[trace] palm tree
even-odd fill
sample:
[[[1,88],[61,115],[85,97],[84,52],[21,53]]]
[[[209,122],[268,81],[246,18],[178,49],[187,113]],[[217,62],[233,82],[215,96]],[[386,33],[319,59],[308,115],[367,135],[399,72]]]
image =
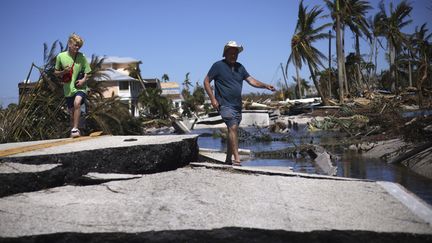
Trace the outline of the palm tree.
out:
[[[298,82],[295,87],[296,87],[296,91],[295,92],[298,98],[300,96],[298,92],[302,91],[302,94],[306,94],[306,90],[307,92],[310,88],[310,85],[308,83],[304,78],[300,78],[300,89],[298,86]],[[296,77],[292,76],[292,78],[295,82],[296,81],[299,79]]]
[[[389,15],[387,15],[384,2],[381,0],[379,6],[382,16],[382,33],[387,40],[387,44],[389,52],[389,60],[392,79],[394,79],[394,82],[392,82],[392,90],[396,90],[398,86],[397,65],[395,63],[396,57],[400,52],[405,41],[405,34],[401,32],[401,29],[411,23],[413,21],[410,19],[406,19],[409,15],[412,9],[411,5],[405,0],[401,1],[394,10],[392,2],[390,4],[389,11]]]
[[[420,107],[423,105],[423,94],[422,90],[423,86],[423,82],[429,77],[430,77],[429,73],[430,73],[432,58],[432,46],[431,42],[432,37],[432,33],[427,33],[428,31],[427,27],[425,22],[420,28],[416,27],[415,32],[412,39],[413,41],[413,53],[414,61],[417,67],[417,83],[416,81],[418,96],[418,103]]]
[[[163,74],[163,76],[161,78],[163,82],[166,82],[170,80],[169,76],[167,75],[169,74]]]
[[[354,53],[350,53],[346,58],[346,62],[345,64],[347,73],[347,77],[351,77],[351,81],[352,85],[350,87],[350,91],[353,92],[357,93],[362,92],[363,88],[363,83],[361,82],[363,75],[362,68],[366,66],[366,64],[362,58],[362,57]]]
[[[360,50],[360,43],[359,38],[364,36],[370,40],[372,39],[371,34],[369,30],[369,26],[365,16],[366,16],[368,10],[372,8],[368,1],[354,0],[349,0],[349,17],[346,22],[351,31],[355,36],[355,46],[357,59],[356,68],[356,79],[358,84],[362,85],[362,77],[360,69],[361,62],[360,64],[361,57]]]
[[[186,73],[184,82],[183,83],[184,88],[188,93],[189,91],[190,88],[188,87],[192,86],[192,83],[190,82],[189,75],[191,73],[187,72],[189,73]]]
[[[129,72],[129,76],[138,80],[139,80],[140,83],[142,88],[145,90],[145,81],[142,79],[141,74],[140,67],[138,66],[142,63],[141,61],[136,64],[129,64],[127,68],[125,70]]]
[[[381,46],[384,50],[384,48],[380,39],[381,36],[383,36],[383,27],[382,22],[385,17],[382,12],[377,12],[374,16],[369,18],[368,21],[369,26],[371,35],[372,36],[371,45],[371,49],[369,59],[369,63],[372,63],[372,59],[373,59],[374,69],[373,67],[373,72],[372,76],[374,81],[376,82],[377,72],[377,67],[378,47]],[[367,84],[368,83],[370,83],[371,74],[369,72]]]
[[[331,12],[331,15],[335,24],[337,36],[336,39],[336,44],[338,53],[338,70],[341,65],[343,76],[344,84],[346,93],[349,89],[347,80],[347,76],[345,64],[344,35],[345,26],[348,26],[351,31],[355,36],[355,43],[356,55],[360,56],[360,37],[366,36],[369,40],[371,37],[368,27],[369,27],[365,16],[367,12],[371,7],[368,1],[358,0],[325,0],[327,6]],[[357,63],[357,71],[356,76],[357,82],[360,82],[361,74],[359,68],[361,63]],[[343,91],[342,87],[340,90]]]
[[[298,17],[294,36],[292,37],[291,48],[291,53],[287,62],[287,66],[292,61],[296,68],[300,69],[303,63],[307,64],[312,78],[319,95],[322,99],[323,102],[326,106],[328,103],[327,99],[323,94],[316,78],[315,73],[318,68],[318,65],[323,66],[321,60],[326,56],[313,46],[312,43],[318,40],[329,38],[329,33],[322,31],[332,25],[328,24],[324,24],[316,28],[313,26],[318,18],[320,18],[323,10],[317,6],[314,6],[309,12],[307,7],[303,7],[303,1],[301,1],[299,6]],[[297,81],[299,88],[300,96],[301,94],[300,85],[300,79],[297,75]]]
[[[127,125],[133,118],[129,112],[128,104],[121,102],[120,97],[116,96],[105,98],[99,92],[95,92],[90,96],[88,98],[88,102],[89,112],[84,116],[87,122],[87,126],[89,131],[102,131],[106,134],[121,135],[126,135],[130,133],[124,129]]]
[[[334,28],[336,33],[336,37],[335,41],[336,41],[337,64],[337,73],[339,89],[339,99],[340,103],[344,103],[344,85],[346,82],[346,78],[344,74],[344,62],[345,64],[344,57],[342,39],[342,22],[341,18],[343,17],[343,13],[340,7],[340,0],[325,0],[326,4],[330,11],[332,17],[334,21]]]
[[[331,93],[336,93],[337,81],[337,72],[335,69],[331,68],[327,68],[315,73],[318,78],[319,78],[322,90],[325,96],[331,97]],[[325,83],[323,82],[327,82],[327,86]]]
[[[198,81],[197,80],[193,93],[192,91],[192,95],[187,95],[189,96],[185,97],[183,104],[182,102],[182,107],[183,111],[182,114],[183,116],[192,117],[193,112],[194,113],[198,115],[198,113],[200,110],[200,106],[204,105],[205,99],[205,91]]]
[[[167,97],[161,96],[162,90],[159,88],[149,88],[139,96],[139,101],[143,104],[145,109],[143,115],[149,118],[154,119],[165,119],[169,118],[171,111],[171,102]]]

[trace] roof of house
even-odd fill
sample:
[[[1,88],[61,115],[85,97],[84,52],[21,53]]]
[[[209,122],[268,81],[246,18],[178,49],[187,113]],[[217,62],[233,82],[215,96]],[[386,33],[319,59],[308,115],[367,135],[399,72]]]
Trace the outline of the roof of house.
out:
[[[103,62],[104,64],[115,63],[140,63],[141,61],[137,59],[129,57],[125,57],[111,56],[105,56],[102,58],[104,58]]]
[[[183,96],[180,94],[165,94],[167,95],[162,94],[163,96],[168,98],[174,101],[183,100]]]
[[[162,82],[160,83],[161,89],[171,89],[178,88],[180,87],[178,83],[176,82]]]
[[[95,78],[96,81],[138,81],[138,80],[122,73],[114,69],[108,68],[108,69],[101,71],[100,71],[103,75],[100,76]]]
[[[159,83],[160,82],[158,78],[143,78],[143,80],[147,83]]]

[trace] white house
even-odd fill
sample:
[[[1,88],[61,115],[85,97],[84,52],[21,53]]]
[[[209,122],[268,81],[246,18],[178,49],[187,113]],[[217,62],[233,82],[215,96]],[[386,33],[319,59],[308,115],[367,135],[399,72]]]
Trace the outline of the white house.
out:
[[[160,87],[162,91],[161,95],[166,97],[172,100],[172,104],[175,109],[180,113],[184,112],[183,111],[182,107],[183,97],[182,97],[179,84],[176,82],[160,82]]]
[[[128,104],[131,114],[135,116],[139,116],[139,109],[138,98],[144,89],[157,87],[160,88],[160,83],[159,79],[144,79],[141,83],[141,81],[130,76],[130,69],[138,69],[142,61],[128,57],[105,56],[101,65],[103,69],[101,77],[97,81],[103,82],[102,85],[106,90],[103,94],[104,97],[111,97],[115,95],[119,96],[122,102]]]

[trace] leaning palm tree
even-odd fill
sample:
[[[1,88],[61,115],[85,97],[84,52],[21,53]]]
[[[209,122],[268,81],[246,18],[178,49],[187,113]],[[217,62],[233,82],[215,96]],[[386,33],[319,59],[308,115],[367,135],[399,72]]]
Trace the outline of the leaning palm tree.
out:
[[[392,90],[396,90],[398,86],[397,65],[395,64],[396,56],[400,52],[405,41],[405,34],[401,32],[401,29],[411,23],[413,19],[407,19],[409,16],[412,9],[410,3],[405,0],[401,1],[394,9],[392,3],[390,3],[389,10],[389,14],[387,15],[384,2],[381,0],[379,6],[381,13],[383,17],[382,22],[382,32],[386,39],[389,52],[389,60],[392,79],[394,79],[394,83],[392,80]]]
[[[303,6],[303,1],[301,1],[299,5],[298,18],[294,35],[291,42],[291,53],[288,59],[286,67],[289,63],[293,62],[294,66],[299,69],[302,67],[302,62],[308,65],[311,76],[318,93],[325,105],[329,105],[327,99],[323,94],[316,78],[315,73],[319,66],[323,66],[321,60],[327,57],[312,45],[313,42],[323,39],[327,39],[330,35],[326,32],[322,30],[332,25],[328,23],[315,28],[314,25],[317,20],[321,17],[323,10],[317,6],[315,6],[310,10]],[[300,79],[297,75],[297,82],[299,90],[299,94],[301,95],[301,88]]]

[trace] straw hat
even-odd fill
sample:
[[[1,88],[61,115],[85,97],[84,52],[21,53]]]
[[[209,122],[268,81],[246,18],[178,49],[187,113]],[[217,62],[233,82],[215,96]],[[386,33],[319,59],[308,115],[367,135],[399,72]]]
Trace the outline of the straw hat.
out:
[[[224,58],[226,50],[230,48],[237,48],[239,53],[243,51],[243,46],[236,43],[236,41],[229,41],[224,47],[223,56]]]

